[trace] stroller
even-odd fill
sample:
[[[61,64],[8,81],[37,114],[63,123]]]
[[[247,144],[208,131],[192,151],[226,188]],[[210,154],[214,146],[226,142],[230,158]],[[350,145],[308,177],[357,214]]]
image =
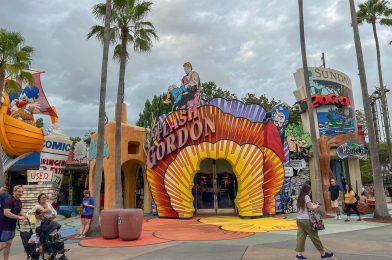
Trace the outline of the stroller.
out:
[[[23,246],[27,255],[27,260],[35,260],[44,259],[43,255],[40,255],[39,248],[42,244],[43,250],[42,254],[46,253],[48,255],[47,259],[54,260],[66,260],[68,259],[65,254],[70,249],[64,249],[64,242],[68,239],[62,238],[59,232],[61,225],[56,222],[49,219],[44,219],[41,223],[40,230],[41,228],[40,235],[39,244],[33,244],[28,242],[33,233],[30,221],[27,219],[29,226],[29,231],[21,231],[19,221],[18,223],[19,231]]]

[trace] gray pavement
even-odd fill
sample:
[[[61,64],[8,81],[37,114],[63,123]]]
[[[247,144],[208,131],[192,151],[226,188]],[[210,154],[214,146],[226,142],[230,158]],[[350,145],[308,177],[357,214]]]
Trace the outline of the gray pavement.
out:
[[[229,260],[284,259],[294,259],[295,254],[294,249],[296,241],[296,231],[276,231],[267,233],[258,233],[250,237],[239,239],[219,241],[188,242],[175,241],[157,245],[121,248],[91,248],[81,247],[76,244],[65,245],[72,250],[66,255],[71,259],[108,259],[165,260],[171,259],[186,260],[200,259],[223,260]],[[321,240],[326,248],[333,251],[337,256],[332,259],[359,260],[392,260],[392,225],[367,222],[358,222],[354,221],[347,223],[331,219],[325,220],[326,227],[325,231],[320,232]],[[20,240],[17,238],[12,248],[12,253],[11,260],[26,259]],[[305,255],[310,259],[320,259],[319,254],[308,239],[306,246],[306,250]]]

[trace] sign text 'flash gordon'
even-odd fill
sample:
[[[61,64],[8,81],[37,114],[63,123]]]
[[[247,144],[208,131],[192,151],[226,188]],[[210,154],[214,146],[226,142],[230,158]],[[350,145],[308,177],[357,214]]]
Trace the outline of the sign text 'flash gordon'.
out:
[[[180,111],[178,118],[174,118],[171,124],[163,123],[157,133],[156,140],[158,143],[150,148],[147,157],[147,164],[148,168],[152,168],[161,160],[174,151],[184,146],[190,138],[195,141],[203,136],[207,136],[210,134],[215,133],[215,123],[208,117],[206,117],[199,119],[197,111],[197,108],[191,108],[188,110],[184,110]],[[190,130],[185,126],[188,122],[190,125]]]

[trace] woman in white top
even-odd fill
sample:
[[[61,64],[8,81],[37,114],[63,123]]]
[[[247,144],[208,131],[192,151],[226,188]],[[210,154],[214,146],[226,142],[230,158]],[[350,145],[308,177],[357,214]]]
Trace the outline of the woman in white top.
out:
[[[334,255],[332,252],[326,252],[321,242],[317,231],[313,230],[310,220],[309,214],[309,210],[316,210],[321,206],[318,204],[312,204],[309,194],[311,193],[311,188],[308,184],[304,184],[301,189],[300,194],[297,200],[297,206],[298,210],[297,217],[297,224],[298,228],[297,235],[296,258],[297,259],[307,259],[303,254],[305,247],[306,236],[309,236],[314,245],[321,254],[321,259],[328,259]]]
[[[46,194],[42,193],[38,196],[38,203],[34,205],[34,206],[31,211],[35,214],[36,220],[36,227],[40,226],[41,223],[44,218],[50,219],[52,220],[57,216],[57,212],[56,211],[48,201],[47,198]]]

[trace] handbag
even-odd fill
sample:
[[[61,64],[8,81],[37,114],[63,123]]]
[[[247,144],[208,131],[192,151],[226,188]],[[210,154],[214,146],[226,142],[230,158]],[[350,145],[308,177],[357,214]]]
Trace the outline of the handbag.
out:
[[[313,230],[316,231],[320,230],[324,230],[325,228],[322,218],[322,217],[317,211],[313,210],[309,210],[309,217],[311,224]]]
[[[358,202],[359,202],[361,198],[360,197],[356,192],[354,192],[355,194],[355,198],[357,201]]]

